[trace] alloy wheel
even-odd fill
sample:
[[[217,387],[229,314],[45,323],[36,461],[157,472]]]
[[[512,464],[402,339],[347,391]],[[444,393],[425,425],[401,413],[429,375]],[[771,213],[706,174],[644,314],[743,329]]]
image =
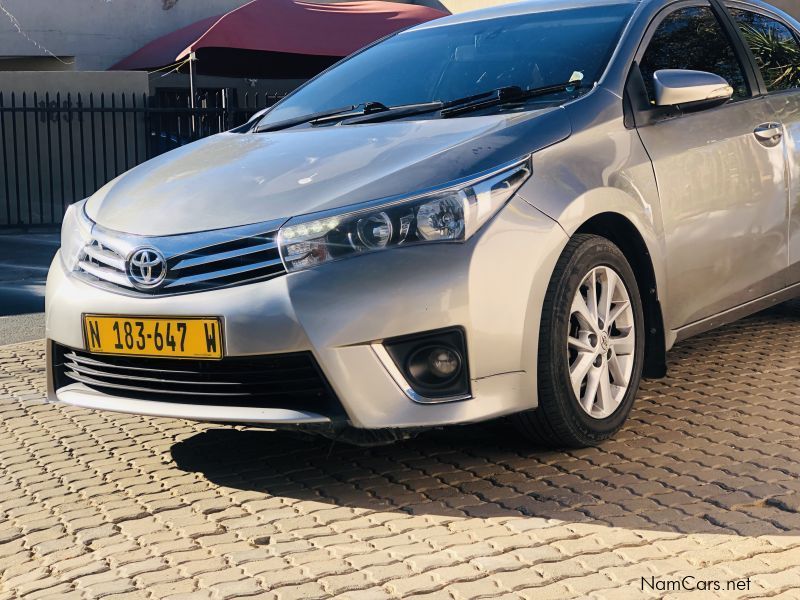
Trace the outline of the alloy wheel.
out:
[[[592,418],[603,419],[612,415],[621,404],[631,382],[636,344],[636,335],[633,309],[628,291],[620,276],[610,266],[599,266],[592,269],[585,277],[578,288],[571,307],[567,345],[571,386],[580,406]]]

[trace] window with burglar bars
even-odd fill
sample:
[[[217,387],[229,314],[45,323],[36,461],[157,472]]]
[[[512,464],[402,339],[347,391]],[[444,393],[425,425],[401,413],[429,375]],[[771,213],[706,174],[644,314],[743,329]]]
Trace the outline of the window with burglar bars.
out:
[[[68,205],[88,196],[121,173],[153,157],[206,136],[221,132],[242,124],[256,112],[278,101],[281,94],[246,94],[239,105],[233,92],[200,90],[195,99],[195,108],[190,107],[188,92],[173,89],[151,97],[146,94],[30,94],[0,93],[0,166],[3,176],[0,182],[0,227],[33,227],[59,224]]]

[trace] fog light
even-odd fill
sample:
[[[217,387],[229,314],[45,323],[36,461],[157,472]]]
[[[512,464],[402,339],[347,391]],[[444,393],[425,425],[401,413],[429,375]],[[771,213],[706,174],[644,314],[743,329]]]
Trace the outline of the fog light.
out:
[[[452,376],[456,374],[461,365],[460,356],[455,352],[445,348],[433,350],[429,357],[429,365],[434,374],[444,379]]]
[[[448,384],[459,375],[462,363],[461,357],[455,349],[441,346],[426,346],[416,350],[409,356],[407,370],[410,376],[417,382],[427,386],[436,386]]]
[[[466,358],[466,342],[462,328],[452,328],[386,340],[384,346],[408,383],[416,393],[425,398],[435,399],[448,398],[461,398],[469,396],[469,377]]]

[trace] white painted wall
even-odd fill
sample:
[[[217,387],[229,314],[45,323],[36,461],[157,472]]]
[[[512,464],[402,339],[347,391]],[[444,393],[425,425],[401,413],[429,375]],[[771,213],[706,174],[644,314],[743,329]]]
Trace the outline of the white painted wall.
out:
[[[46,54],[34,41],[58,56],[76,56],[76,70],[103,70],[155,38],[206,17],[223,13],[244,4],[247,0],[0,0],[0,56],[38,56]],[[24,33],[20,34],[2,7],[15,17]]]

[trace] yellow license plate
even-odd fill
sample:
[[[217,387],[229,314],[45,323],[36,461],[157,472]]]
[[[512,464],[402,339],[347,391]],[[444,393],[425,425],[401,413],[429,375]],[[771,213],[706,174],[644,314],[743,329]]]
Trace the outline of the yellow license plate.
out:
[[[88,350],[94,353],[135,355],[157,357],[218,359],[222,357],[222,341],[220,321],[218,318],[177,318],[127,317],[100,315],[84,315],[84,334]]]

